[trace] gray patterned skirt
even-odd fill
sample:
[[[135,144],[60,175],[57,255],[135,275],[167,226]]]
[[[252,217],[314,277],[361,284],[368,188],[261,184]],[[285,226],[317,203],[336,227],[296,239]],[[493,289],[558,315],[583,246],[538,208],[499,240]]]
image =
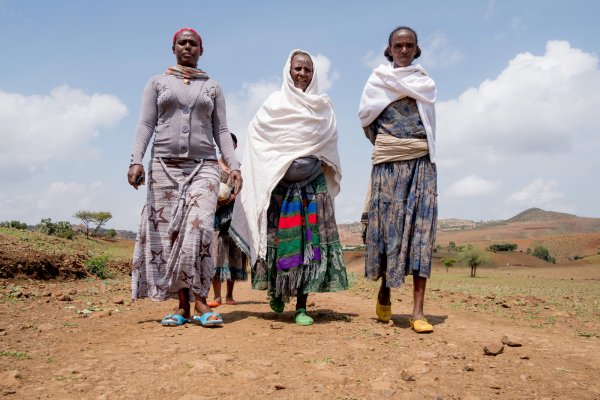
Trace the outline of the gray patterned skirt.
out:
[[[215,267],[211,255],[211,244],[214,231],[213,227],[220,177],[220,171],[217,161],[205,160],[201,161],[153,158],[149,163],[147,200],[142,212],[140,225],[135,245],[132,266],[132,299],[146,297],[156,301],[177,298],[179,289],[190,289],[190,296],[207,297]]]
[[[436,166],[430,162],[429,154],[418,159],[378,164],[373,166],[371,178],[371,196],[366,234],[366,248],[365,277],[377,281],[383,274],[386,279],[386,287],[395,288],[402,285],[406,275],[411,274],[421,277],[428,278],[431,272],[432,254],[435,240],[437,216],[437,179]]]

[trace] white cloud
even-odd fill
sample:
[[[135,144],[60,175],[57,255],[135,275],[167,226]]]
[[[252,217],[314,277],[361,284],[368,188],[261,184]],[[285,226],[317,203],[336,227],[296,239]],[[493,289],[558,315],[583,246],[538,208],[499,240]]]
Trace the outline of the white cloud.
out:
[[[57,181],[49,184],[47,188],[39,192],[31,191],[26,194],[20,194],[0,195],[0,214],[18,220],[32,224],[38,223],[41,219],[50,217],[54,221],[63,220],[75,222],[73,216],[78,210],[88,209],[97,210],[100,197],[104,192],[104,182],[96,181],[87,185],[70,182]]]
[[[112,95],[100,94],[89,95],[80,90],[62,86],[53,89],[49,95],[24,95],[16,93],[0,92],[0,142],[0,177],[9,178],[16,175],[22,178],[23,172],[34,173],[43,165],[52,160],[74,158],[82,152],[93,154],[95,150],[90,147],[90,142],[99,135],[100,129],[113,126],[127,114],[127,107]]]
[[[446,69],[461,63],[464,58],[464,54],[456,47],[452,45],[445,35],[440,32],[435,32],[422,41],[419,46],[422,48],[422,56],[414,62],[420,63],[427,68],[439,68]]]
[[[369,51],[362,59],[363,64],[370,69],[373,69],[377,67],[382,64],[388,65],[389,61],[384,57],[384,52],[387,46],[383,46],[380,52],[376,53]]]
[[[326,55],[317,54],[313,59],[317,73],[318,85],[320,92],[324,93],[330,89],[333,85],[333,82],[338,79],[340,75],[337,70],[331,70],[330,72],[331,63],[330,59]]]
[[[572,47],[566,41],[548,41],[544,55],[538,56],[528,53],[518,54],[496,78],[484,81],[476,88],[469,88],[455,100],[441,102],[437,107],[440,162],[456,165],[485,161],[491,163],[533,154],[552,155],[570,152],[573,142],[593,139],[600,127],[600,119],[590,117],[597,114],[600,101],[600,73],[596,56]]]
[[[454,198],[472,197],[481,196],[493,193],[497,191],[499,186],[498,182],[486,180],[476,175],[469,175],[451,184],[445,192],[443,196],[449,199]]]
[[[514,205],[525,207],[537,207],[553,209],[553,210],[557,209],[558,201],[563,199],[565,197],[563,193],[558,190],[559,186],[558,182],[555,180],[546,180],[539,178],[533,181],[521,189],[511,194],[507,198],[507,203]]]

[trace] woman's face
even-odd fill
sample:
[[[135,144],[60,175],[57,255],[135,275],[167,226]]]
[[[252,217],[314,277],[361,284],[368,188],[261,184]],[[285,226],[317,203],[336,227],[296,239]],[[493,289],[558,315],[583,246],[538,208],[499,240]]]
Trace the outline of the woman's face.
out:
[[[411,64],[415,57],[417,49],[416,37],[410,30],[397,30],[392,36],[391,43],[388,49],[389,54],[392,56],[395,67],[405,67],[411,65]]]
[[[203,54],[203,50],[200,46],[200,43],[197,35],[190,31],[182,31],[177,37],[174,45],[173,46],[173,52],[176,56],[177,64],[184,66],[195,68],[197,67],[199,57]]]
[[[308,55],[302,54],[296,54],[292,59],[291,63],[290,74],[293,81],[295,87],[305,91],[308,86],[312,80],[313,76],[313,64],[311,59]]]

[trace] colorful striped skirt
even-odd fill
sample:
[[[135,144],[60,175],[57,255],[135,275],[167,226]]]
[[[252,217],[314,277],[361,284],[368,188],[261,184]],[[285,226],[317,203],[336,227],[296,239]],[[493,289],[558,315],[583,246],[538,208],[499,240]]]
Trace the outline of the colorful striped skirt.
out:
[[[328,192],[325,176],[321,174],[302,188],[292,184],[288,186],[280,183],[272,192],[267,217],[267,248],[266,259],[259,259],[252,269],[252,288],[260,290],[268,290],[268,294],[288,301],[290,297],[313,292],[333,292],[347,289],[348,284],[342,249],[339,239],[332,200]]]

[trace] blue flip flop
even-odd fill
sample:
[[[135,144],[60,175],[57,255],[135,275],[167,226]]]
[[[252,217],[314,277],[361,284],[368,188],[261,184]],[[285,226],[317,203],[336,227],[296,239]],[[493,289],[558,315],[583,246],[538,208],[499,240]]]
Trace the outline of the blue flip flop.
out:
[[[221,315],[217,312],[207,312],[199,316],[195,315],[192,317],[193,321],[200,323],[203,326],[212,326],[221,325],[223,324],[223,320]],[[217,319],[208,319],[212,317],[215,316],[219,318]]]
[[[166,327],[181,326],[185,324],[190,322],[190,320],[183,317],[182,315],[178,314],[168,314],[161,320],[161,325]]]

